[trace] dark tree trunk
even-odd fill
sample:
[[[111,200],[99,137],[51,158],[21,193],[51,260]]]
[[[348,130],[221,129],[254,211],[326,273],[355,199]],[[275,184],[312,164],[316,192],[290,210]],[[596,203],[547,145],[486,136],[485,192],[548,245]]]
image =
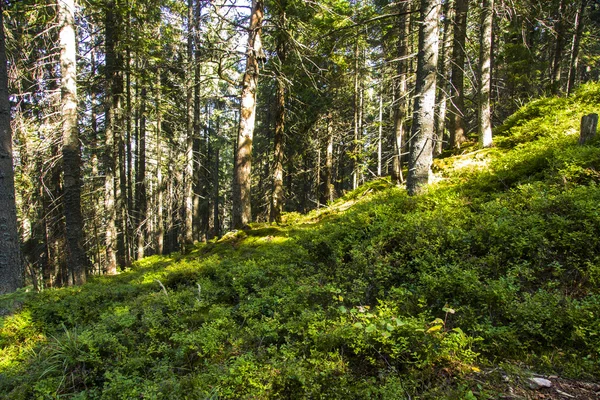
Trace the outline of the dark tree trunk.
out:
[[[146,111],[147,89],[143,80],[140,97],[139,119],[138,140],[138,155],[136,173],[136,211],[138,224],[136,228],[137,232],[137,259],[143,258],[145,254],[146,232],[145,226],[147,225],[147,199],[146,176]]]
[[[12,133],[10,123],[10,110],[6,54],[5,39],[2,14],[3,6],[0,4],[0,195],[3,205],[0,210],[0,294],[11,293],[23,285],[23,275],[17,224],[12,147]]]
[[[440,52],[438,70],[437,95],[436,102],[436,107],[437,111],[435,115],[435,132],[436,136],[434,146],[434,157],[442,154],[446,124],[446,118],[447,104],[449,61],[447,55],[449,47],[450,29],[451,14],[450,1],[446,0],[443,5],[442,9],[443,17],[443,34],[440,46]]]
[[[116,119],[120,101],[120,92],[118,70],[118,56],[116,52],[118,22],[117,18],[116,4],[114,0],[108,0],[106,4],[105,36],[106,90],[105,133],[104,167],[105,171],[105,189],[106,239],[105,243],[106,251],[106,274],[117,274],[117,226],[116,221],[117,217],[116,198],[116,186],[115,182],[116,176],[115,144],[116,130]]]
[[[450,83],[452,96],[451,97],[451,102],[449,123],[450,127],[450,142],[449,146],[452,148],[459,148],[466,140],[466,128],[464,119],[465,115],[464,80],[465,53],[466,39],[467,19],[469,7],[469,0],[455,0],[455,4],[453,45],[451,81]]]
[[[394,130],[393,145],[394,153],[391,178],[395,184],[400,185],[404,180],[402,173],[402,163],[403,143],[405,140],[405,123],[408,113],[408,75],[410,62],[407,58],[409,54],[409,46],[410,25],[408,13],[411,8],[408,2],[399,2],[398,11],[401,15],[397,17],[398,51],[397,84],[397,104],[394,110]]]
[[[63,146],[62,150],[63,160],[64,185],[63,194],[63,209],[65,216],[67,268],[73,282],[78,285],[85,283],[89,262],[83,246],[84,239],[83,220],[81,209],[81,159],[77,121],[77,99],[76,44],[74,10],[75,5],[73,0],[58,0],[58,12],[60,24],[60,40],[61,54],[60,58],[61,76],[61,103]]]
[[[419,48],[417,66],[417,81],[411,138],[411,145],[409,157],[409,168],[407,180],[407,190],[410,195],[419,194],[427,184],[429,180],[432,160],[432,149],[434,133],[434,122],[436,87],[436,72],[438,61],[438,30],[440,10],[439,0],[421,0],[419,39]]]

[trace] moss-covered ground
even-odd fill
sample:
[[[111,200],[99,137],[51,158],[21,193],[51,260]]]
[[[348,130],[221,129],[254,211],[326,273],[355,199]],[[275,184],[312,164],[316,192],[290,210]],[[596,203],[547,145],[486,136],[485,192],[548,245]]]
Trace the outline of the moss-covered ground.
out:
[[[468,149],[435,161],[436,181],[425,194],[413,198],[383,179],[369,183],[332,204],[306,215],[287,214],[282,225],[255,225],[248,231],[230,232],[218,241],[198,245],[187,254],[147,257],[115,277],[92,277],[87,285],[34,293],[23,290],[0,298],[0,398],[17,399],[443,399],[533,398],[545,393],[527,389],[527,374],[536,373],[589,382],[589,398],[594,398],[594,383],[600,376],[600,141],[577,145],[579,121],[584,114],[600,110],[600,84],[588,84],[570,98],[549,98],[531,102],[495,131],[496,147],[484,150]]]

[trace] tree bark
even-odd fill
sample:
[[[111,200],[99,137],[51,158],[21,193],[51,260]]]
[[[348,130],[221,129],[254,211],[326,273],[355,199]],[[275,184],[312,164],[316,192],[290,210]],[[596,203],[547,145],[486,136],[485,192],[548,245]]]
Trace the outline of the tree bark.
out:
[[[567,88],[567,94],[571,94],[575,85],[577,68],[578,64],[578,58],[580,46],[581,37],[583,32],[584,25],[583,20],[585,8],[587,4],[588,0],[582,0],[576,14],[575,18],[574,27],[574,32],[571,51],[569,66],[569,70]]]
[[[193,0],[188,0],[188,22],[187,43],[186,94],[186,132],[185,173],[184,179],[185,181],[184,189],[185,193],[184,198],[185,213],[184,224],[184,245],[191,245],[193,242],[193,233],[194,211],[193,207],[194,203],[193,181],[194,173],[194,155],[193,151],[194,139],[194,128],[193,124],[194,120],[193,91],[193,65],[194,61],[193,44],[194,29],[193,16]]]
[[[419,50],[417,64],[417,81],[411,138],[411,146],[409,156],[409,168],[407,180],[407,188],[409,195],[416,195],[423,191],[424,187],[429,181],[432,158],[432,149],[434,133],[434,122],[436,87],[436,72],[438,61],[438,48],[440,4],[439,0],[421,0],[419,39]]]
[[[139,120],[138,139],[138,156],[136,172],[136,199],[137,219],[138,223],[137,228],[137,259],[143,258],[145,254],[146,232],[145,226],[147,225],[147,198],[146,175],[146,112],[147,90],[143,78],[141,81],[142,86],[140,96]]]
[[[105,29],[105,62],[106,82],[105,139],[104,161],[105,175],[105,191],[106,237],[105,243],[106,251],[106,273],[111,275],[117,273],[117,232],[116,223],[117,213],[115,201],[115,172],[116,168],[115,155],[115,132],[117,108],[119,107],[119,91],[116,47],[117,37],[117,25],[116,4],[114,0],[108,0],[106,4]]]
[[[262,54],[261,37],[260,39],[263,16],[264,0],[253,0],[253,4],[249,30],[246,67],[243,79],[241,98],[240,118],[236,152],[233,188],[233,199],[232,222],[233,227],[238,229],[247,227],[251,220],[251,172],[253,136],[256,114],[256,99],[259,69],[258,59]]]
[[[561,64],[564,48],[564,25],[563,16],[565,8],[564,5],[564,0],[559,0],[558,8],[556,16],[556,21],[555,32],[556,36],[552,67],[552,94],[559,94],[561,87],[560,83],[561,79]]]
[[[162,172],[162,129],[162,108],[161,110],[162,96],[161,75],[160,70],[157,73],[156,100],[156,148],[157,170],[156,168],[157,186],[156,190],[157,192],[156,211],[157,215],[156,228],[156,232],[157,254],[162,255],[164,252],[164,218],[163,214],[164,192],[164,186]]]
[[[446,126],[446,120],[448,84],[448,59],[447,55],[449,46],[448,43],[450,37],[450,1],[446,0],[442,8],[443,18],[443,34],[441,42],[439,60],[436,106],[437,110],[435,117],[435,130],[436,136],[433,153],[434,157],[440,155],[443,149],[444,137]]]
[[[403,143],[405,140],[405,123],[408,113],[408,79],[409,65],[410,61],[408,60],[409,48],[410,23],[408,13],[410,9],[409,3],[405,1],[401,1],[398,5],[398,12],[403,15],[397,16],[398,51],[397,84],[397,104],[394,113],[394,141],[393,145],[394,149],[394,154],[391,178],[395,184],[400,185],[404,180],[402,173],[402,162]]]
[[[23,275],[17,222],[14,179],[12,142],[12,133],[10,123],[10,109],[5,39],[2,12],[4,7],[0,4],[0,195],[3,205],[0,209],[0,294],[11,293],[23,285]]]
[[[459,148],[466,140],[466,130],[464,118],[465,114],[464,93],[464,76],[465,54],[467,19],[469,7],[469,0],[455,0],[454,28],[453,47],[453,56],[451,78],[451,84],[452,98],[450,110],[450,142],[449,146],[452,148]]]
[[[331,110],[327,116],[327,146],[326,150],[325,173],[325,198],[326,202],[333,202],[335,195],[335,191],[334,186],[332,181],[333,171],[333,147],[334,143],[333,130],[333,118]]]
[[[479,101],[479,146],[486,148],[492,146],[492,127],[490,103],[491,83],[492,44],[492,33],[494,6],[494,0],[483,0],[482,5],[480,45],[480,55],[479,72],[480,78]]]
[[[58,0],[58,14],[60,26],[60,37],[61,99],[62,129],[63,141],[62,153],[63,157],[63,208],[65,216],[67,268],[74,284],[80,285],[86,282],[86,276],[89,263],[83,244],[84,240],[83,217],[81,210],[81,158],[77,120],[77,78],[76,61],[75,10],[74,0]]]

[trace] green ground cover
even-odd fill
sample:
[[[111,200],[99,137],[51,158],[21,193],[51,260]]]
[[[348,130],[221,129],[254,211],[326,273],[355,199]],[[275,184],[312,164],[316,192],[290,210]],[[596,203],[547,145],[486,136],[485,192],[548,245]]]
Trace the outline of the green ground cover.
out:
[[[383,179],[369,183],[327,207],[306,215],[288,214],[281,226],[255,224],[250,231],[229,233],[218,241],[199,245],[187,254],[147,257],[116,277],[94,277],[84,286],[33,293],[22,291],[0,298],[0,399],[264,399],[268,398],[315,399],[463,399],[498,398],[504,378],[528,370],[590,381],[600,376],[600,141],[577,146],[579,120],[583,114],[600,110],[600,84],[588,84],[570,98],[545,98],[526,105],[495,131],[496,148],[467,151],[435,161],[436,181],[425,195],[412,198]]]

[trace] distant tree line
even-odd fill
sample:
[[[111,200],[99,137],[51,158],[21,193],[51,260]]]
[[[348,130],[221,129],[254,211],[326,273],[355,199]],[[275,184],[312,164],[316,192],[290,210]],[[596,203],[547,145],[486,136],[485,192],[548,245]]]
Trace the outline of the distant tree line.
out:
[[[485,148],[493,145],[492,128],[530,99],[542,95],[567,95],[582,82],[600,79],[600,0],[396,0],[184,0],[2,0],[0,57],[0,293],[10,292],[28,282],[38,289],[85,283],[88,275],[113,274],[144,256],[188,249],[191,244],[221,236],[226,230],[246,228],[253,221],[279,222],[283,212],[305,212],[324,205],[372,178],[387,176],[413,194],[421,193],[430,179],[432,158],[461,151],[469,141]]]

